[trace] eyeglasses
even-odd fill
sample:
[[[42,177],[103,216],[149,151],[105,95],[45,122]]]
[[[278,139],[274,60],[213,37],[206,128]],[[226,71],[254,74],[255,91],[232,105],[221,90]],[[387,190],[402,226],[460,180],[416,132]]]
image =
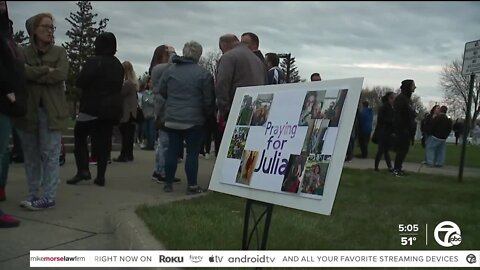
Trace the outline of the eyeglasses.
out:
[[[51,30],[53,33],[56,29],[57,28],[53,25],[43,24],[42,25],[38,25],[41,27],[47,30]]]

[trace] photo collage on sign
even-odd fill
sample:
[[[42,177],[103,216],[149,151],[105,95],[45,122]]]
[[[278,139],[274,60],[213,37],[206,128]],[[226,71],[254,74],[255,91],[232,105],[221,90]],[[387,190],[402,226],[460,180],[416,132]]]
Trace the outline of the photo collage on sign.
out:
[[[304,166],[304,170],[300,185],[296,190],[293,188],[286,190],[282,187],[282,191],[292,192],[296,193],[299,191],[304,194],[323,195],[324,186],[331,156],[330,150],[325,152],[325,143],[330,144],[335,144],[335,141],[327,141],[327,132],[334,132],[329,128],[337,128],[340,120],[343,107],[348,90],[339,90],[336,98],[326,97],[326,90],[307,92],[304,101],[298,124],[302,126],[308,126],[307,133],[302,149],[302,156],[307,157]],[[328,145],[327,149],[332,148],[332,145]],[[288,180],[286,176],[285,181]]]
[[[259,151],[255,151],[243,150],[243,155],[241,159],[241,162],[236,179],[236,182],[242,184],[246,185],[250,185],[250,184],[254,169],[255,169],[255,165],[259,156]]]
[[[233,134],[229,147],[227,155],[227,158],[237,159],[241,159],[246,143],[249,131],[249,127],[236,127]]]
[[[251,150],[245,149],[247,139],[250,128],[254,126],[263,126],[266,124],[272,104],[274,95],[272,94],[258,94],[256,98],[248,94],[243,97],[242,103],[237,121],[237,125],[231,140],[227,156],[227,158],[238,159],[240,160],[240,166],[237,175],[236,182],[242,184],[249,185],[258,159],[259,152],[255,150]]]
[[[303,173],[307,159],[307,156],[303,155],[295,155],[291,154],[289,159],[282,185],[281,191],[292,193],[298,193]]]

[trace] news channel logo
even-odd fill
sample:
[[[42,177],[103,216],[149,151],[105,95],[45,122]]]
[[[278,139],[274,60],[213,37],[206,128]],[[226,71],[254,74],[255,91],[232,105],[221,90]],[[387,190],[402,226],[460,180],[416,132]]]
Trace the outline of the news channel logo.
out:
[[[437,243],[442,246],[445,247],[449,247],[456,246],[460,244],[462,240],[461,233],[461,231],[458,225],[453,222],[449,221],[443,221],[437,225],[434,231],[434,237]]]
[[[473,264],[477,263],[477,259],[475,255],[473,254],[469,254],[468,256],[467,254],[466,260],[468,263]]]

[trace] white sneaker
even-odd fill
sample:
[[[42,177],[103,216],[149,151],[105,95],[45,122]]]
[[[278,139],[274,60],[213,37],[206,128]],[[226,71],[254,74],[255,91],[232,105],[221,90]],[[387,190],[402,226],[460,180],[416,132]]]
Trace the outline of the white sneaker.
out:
[[[204,157],[206,160],[210,159],[210,155],[208,153],[204,155]]]
[[[23,208],[28,208],[26,207],[31,206],[33,201],[38,200],[38,198],[36,197],[28,197],[28,198],[20,202],[19,206]]]

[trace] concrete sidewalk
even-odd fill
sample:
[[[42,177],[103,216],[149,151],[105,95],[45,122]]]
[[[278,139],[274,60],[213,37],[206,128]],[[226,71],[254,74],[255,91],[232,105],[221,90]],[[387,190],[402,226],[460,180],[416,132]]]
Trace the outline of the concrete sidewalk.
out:
[[[408,172],[428,174],[432,174],[445,175],[451,176],[458,177],[459,167],[455,166],[444,166],[440,168],[431,168],[424,165],[420,163],[403,163],[403,169]],[[346,162],[343,166],[347,168],[360,169],[374,169],[374,159],[363,159],[355,158],[350,162]],[[464,177],[480,177],[480,168],[465,168],[463,173]],[[385,170],[387,169],[385,161],[381,160],[379,168],[380,170],[384,169]],[[480,160],[479,163],[480,166]]]
[[[29,269],[29,250],[96,250],[165,249],[149,233],[146,227],[134,213],[135,208],[142,204],[159,204],[177,200],[187,199],[193,196],[185,196],[186,186],[186,177],[184,171],[184,163],[178,164],[177,176],[183,181],[174,185],[174,192],[169,194],[163,192],[163,184],[159,184],[151,180],[154,164],[154,152],[137,150],[134,154],[136,161],[128,163],[114,163],[108,166],[107,170],[105,187],[99,187],[93,184],[93,180],[83,182],[74,186],[65,183],[76,171],[74,158],[72,154],[67,154],[66,163],[60,170],[61,183],[58,189],[56,209],[34,212],[20,208],[19,203],[27,194],[27,188],[23,164],[11,164],[7,186],[7,200],[0,203],[0,207],[4,212],[13,215],[21,220],[21,224],[18,228],[0,229],[0,269],[11,270]],[[199,184],[207,189],[215,159],[206,160],[200,158]],[[92,176],[96,176],[96,166],[90,166]],[[118,153],[112,151],[112,157],[116,157]]]
[[[163,193],[163,184],[159,184],[151,180],[154,160],[154,152],[136,150],[135,161],[130,163],[114,163],[107,168],[106,187],[97,187],[92,181],[84,182],[75,186],[66,185],[65,181],[75,174],[74,156],[68,153],[66,163],[61,169],[61,183],[58,190],[57,205],[55,209],[37,212],[28,211],[19,207],[19,203],[26,195],[27,189],[23,164],[14,164],[10,167],[9,180],[7,186],[7,201],[0,203],[0,208],[6,212],[15,216],[21,220],[20,228],[0,229],[0,269],[29,269],[29,250],[140,250],[145,249],[160,250],[165,248],[152,237],[147,228],[134,212],[135,208],[142,204],[158,204],[191,198],[185,195],[186,181],[184,170],[184,163],[179,164],[177,175],[183,182],[174,185],[174,192],[170,194]],[[428,168],[419,164],[405,164],[405,170],[420,173],[442,174],[456,176],[458,172],[457,167]],[[200,157],[199,184],[207,189],[215,161],[214,157],[208,161]],[[351,163],[345,163],[345,167],[361,169],[373,168],[373,160],[354,159]],[[480,169],[465,168],[465,177],[480,177]],[[92,177],[96,175],[96,166],[91,166]],[[111,157],[116,157],[119,153],[113,152]]]

